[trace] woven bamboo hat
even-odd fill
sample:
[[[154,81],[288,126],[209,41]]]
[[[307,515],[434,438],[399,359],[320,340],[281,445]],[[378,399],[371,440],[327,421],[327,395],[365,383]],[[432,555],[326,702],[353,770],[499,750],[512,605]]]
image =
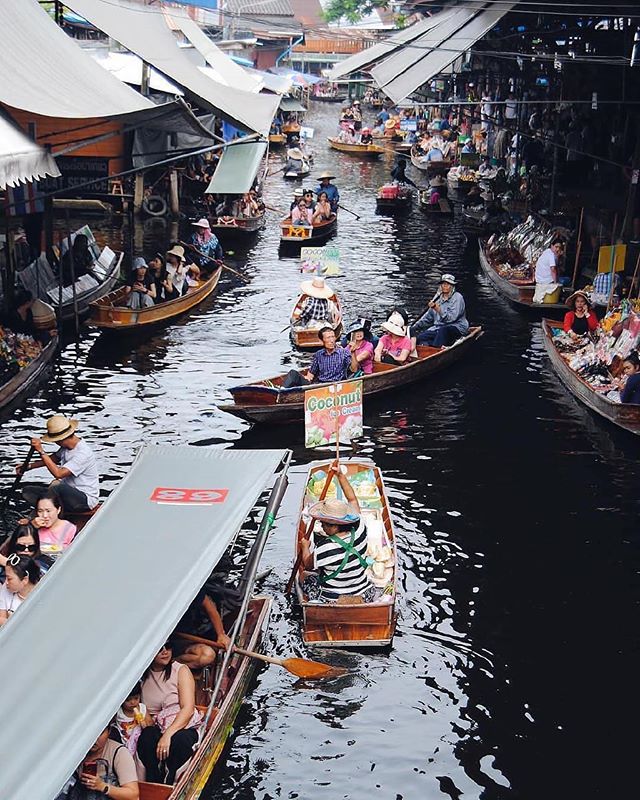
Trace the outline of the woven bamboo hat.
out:
[[[358,522],[360,517],[347,502],[331,498],[314,504],[309,509],[309,514],[311,518],[335,524],[346,524]]]
[[[315,277],[311,280],[305,281],[301,283],[301,289],[305,294],[315,298],[328,299],[333,296],[334,290],[327,285],[326,284],[324,278],[319,277]]]

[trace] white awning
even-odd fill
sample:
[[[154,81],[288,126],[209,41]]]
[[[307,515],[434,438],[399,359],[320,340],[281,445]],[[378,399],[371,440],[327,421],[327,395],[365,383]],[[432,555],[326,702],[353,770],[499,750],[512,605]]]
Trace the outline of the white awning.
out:
[[[0,102],[12,107],[48,117],[77,119],[108,118],[154,107],[152,102],[104,71],[57,25],[36,0],[3,0],[0,15],[0,48],[2,68],[2,77],[0,81]]]
[[[144,447],[126,476],[101,509],[0,632],[0,672],[6,683],[0,695],[0,718],[12,722],[0,726],[3,800],[53,800],[183,615],[243,523],[287,451],[281,450],[230,450],[174,445]]]
[[[403,48],[377,65],[371,72],[376,83],[392,101],[399,102],[407,97],[432,78],[441,73],[488,32],[516,3],[502,3],[500,9],[495,9],[488,5],[479,10],[460,9],[454,13],[438,27],[415,40],[411,46]]]
[[[213,112],[242,130],[267,134],[278,105],[278,98],[244,91],[238,88],[223,85],[202,72],[181,49],[164,16],[162,8],[156,5],[142,6],[129,0],[69,0],[66,4],[120,44],[136,54],[179,85],[204,108]]]
[[[390,55],[399,48],[415,39],[419,36],[434,28],[451,15],[451,9],[437,13],[406,28],[396,32],[388,38],[338,63],[325,73],[327,80],[334,81],[342,77],[365,69]]]
[[[130,52],[112,52],[105,48],[91,49],[83,47],[84,51],[88,53],[100,66],[124,83],[139,87],[142,83],[144,61],[135,54]],[[175,96],[181,96],[183,92],[176,84],[166,78],[156,70],[151,67],[149,71],[149,87],[152,91]]]
[[[45,150],[33,142],[21,131],[4,118],[0,116],[0,189],[39,179],[46,176],[57,177],[61,174],[53,157]]]

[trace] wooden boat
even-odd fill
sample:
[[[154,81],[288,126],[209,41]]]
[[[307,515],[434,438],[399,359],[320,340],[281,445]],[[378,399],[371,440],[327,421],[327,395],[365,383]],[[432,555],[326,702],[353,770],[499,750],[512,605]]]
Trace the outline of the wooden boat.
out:
[[[232,217],[233,221],[221,223],[219,220],[211,224],[211,230],[220,240],[243,239],[256,233],[264,227],[266,213],[263,209],[261,213],[253,217]]]
[[[410,153],[412,165],[417,169],[425,173],[430,177],[438,175],[445,175],[453,165],[453,160],[450,158],[444,158],[439,161],[428,161],[424,160],[424,156],[418,149],[415,143],[411,148]]]
[[[8,381],[0,386],[0,412],[8,410],[34,390],[46,374],[58,348],[58,337],[54,334],[51,340],[42,350],[40,354]]]
[[[346,96],[330,95],[312,95],[311,100],[319,102],[332,103],[341,103],[346,100]]]
[[[295,324],[297,318],[301,312],[309,295],[303,292],[298,298],[292,312],[290,319],[290,335],[292,342],[297,349],[306,350],[318,350],[322,345],[318,337],[319,327],[314,328],[300,327]],[[330,326],[333,329],[337,337],[341,336],[343,319],[341,305],[338,297],[335,293],[328,298],[329,302],[333,304],[334,311],[333,320],[322,325],[322,327]]]
[[[454,213],[453,208],[446,197],[440,197],[438,204],[431,204],[429,201],[429,191],[427,190],[420,193],[420,206],[423,211],[436,216],[438,215],[442,216],[453,217]]]
[[[350,144],[342,142],[334,137],[328,137],[328,141],[331,148],[352,155],[368,158],[377,158],[385,152],[383,148],[374,144],[360,144],[358,143]]]
[[[300,123],[293,121],[287,121],[282,126],[282,132],[285,134],[299,134],[301,129]]]
[[[297,598],[302,610],[302,638],[307,647],[382,647],[391,645],[396,626],[397,558],[393,525],[381,473],[377,466],[370,459],[351,459],[340,462],[347,468],[347,477],[356,490],[362,514],[366,521],[369,543],[378,549],[382,545],[386,546],[392,555],[385,563],[389,565],[385,586],[380,586],[380,597],[373,602],[363,602],[360,597],[335,603],[312,601],[306,596],[298,575],[294,584]],[[308,524],[306,509],[317,500],[330,464],[330,462],[313,462],[308,474],[297,526],[293,558],[297,556],[301,538],[305,536]],[[361,484],[362,494],[358,496],[357,475],[369,478]],[[310,487],[318,487],[318,493],[312,491]],[[319,474],[319,479],[314,482],[314,476]]]
[[[286,167],[283,176],[286,180],[301,180],[309,175],[310,171],[309,163],[305,160],[301,169],[297,170],[287,170]]]
[[[553,337],[554,330],[562,329],[562,322],[543,318],[542,323],[544,346],[553,367],[559,378],[566,387],[576,398],[598,414],[617,426],[633,434],[640,435],[640,404],[624,404],[611,401],[603,394],[597,391],[579,375],[572,370],[554,344]]]
[[[384,191],[385,187],[381,187],[376,197],[376,211],[380,213],[391,213],[400,212],[408,210],[411,206],[413,198],[413,193],[411,189],[405,186],[397,186],[398,194],[394,197],[385,195]]]
[[[278,147],[286,145],[287,138],[286,134],[282,133],[278,134],[269,134],[268,140],[270,144],[274,147]]]
[[[335,231],[337,227],[337,215],[334,213],[330,219],[311,226],[302,226],[293,224],[290,216],[286,217],[281,223],[281,244],[307,246],[322,242],[331,236]]]
[[[556,310],[567,311],[565,303],[533,303],[533,297],[535,290],[535,280],[510,280],[499,275],[490,262],[485,252],[485,240],[479,240],[479,257],[481,268],[489,280],[498,291],[502,295],[518,307],[546,313]]]
[[[458,177],[454,177],[449,175],[447,177],[447,182],[450,189],[462,193],[466,193],[474,186],[478,185],[478,180],[463,180]]]
[[[450,366],[464,357],[482,335],[482,327],[471,327],[469,333],[449,347],[444,349],[422,346],[417,347],[418,357],[399,367],[375,362],[373,374],[362,376],[364,396],[376,397],[426,378],[437,372]],[[233,387],[229,390],[233,398],[233,403],[219,405],[219,408],[246,420],[256,422],[287,422],[301,419],[304,415],[304,387],[283,388],[283,374],[249,384]]]
[[[138,331],[146,329],[152,326],[166,323],[195,307],[208,297],[216,289],[223,267],[218,267],[207,280],[201,282],[181,297],[154,305],[150,307],[134,310],[118,303],[124,303],[127,295],[125,286],[121,288],[92,304],[89,324],[102,330],[117,331]]]

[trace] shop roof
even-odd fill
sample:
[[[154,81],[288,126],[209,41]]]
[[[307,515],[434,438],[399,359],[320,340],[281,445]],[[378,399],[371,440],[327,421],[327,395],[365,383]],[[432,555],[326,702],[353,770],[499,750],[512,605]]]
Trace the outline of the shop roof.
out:
[[[267,148],[267,142],[251,142],[229,146],[225,149],[210,183],[205,193],[226,194],[242,194],[249,191],[252,186]]]
[[[39,179],[47,176],[56,177],[61,174],[53,157],[45,150],[36,144],[9,121],[0,116],[0,189]]]

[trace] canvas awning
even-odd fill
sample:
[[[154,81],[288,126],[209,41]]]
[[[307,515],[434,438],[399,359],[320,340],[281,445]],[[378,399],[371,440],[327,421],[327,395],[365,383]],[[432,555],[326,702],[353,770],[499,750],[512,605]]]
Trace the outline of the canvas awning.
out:
[[[400,48],[418,37],[434,28],[451,15],[451,9],[437,13],[402,30],[398,31],[388,38],[338,63],[325,73],[327,80],[334,81],[345,76],[365,69],[387,57]]]
[[[209,185],[205,193],[226,194],[242,194],[249,191],[252,186],[267,148],[267,142],[249,142],[249,143],[227,146],[224,151]]]
[[[244,522],[286,452],[282,450],[241,451],[184,446],[145,446],[122,482],[69,549],[0,632],[0,675],[9,676],[12,690],[0,693],[0,715],[12,724],[0,726],[0,751],[2,755],[2,797],[13,800],[53,800],[173,629]]]
[[[285,94],[290,91],[293,85],[292,79],[288,76],[276,75],[272,73],[247,67],[245,70],[250,74],[259,77],[263,84],[263,90],[265,90],[279,94]]]
[[[234,86],[223,85],[199,69],[179,46],[176,39],[165,18],[162,7],[155,5],[141,7],[129,0],[71,0],[65,4],[89,20],[105,33],[184,88],[185,92],[204,108],[215,113],[241,130],[267,135],[277,107],[278,98],[244,91]]]
[[[499,9],[487,5],[479,10],[460,9],[432,30],[417,38],[410,47],[403,48],[381,62],[370,71],[376,83],[393,102],[398,102],[406,98],[427,81],[441,73],[488,32],[516,3],[502,3]]]
[[[15,187],[22,183],[39,179],[47,176],[58,177],[60,172],[53,157],[45,150],[32,141],[21,131],[0,115],[0,190],[9,186]]]
[[[297,98],[291,97],[282,97],[280,101],[280,110],[287,112],[304,112],[307,110],[300,102]]]

